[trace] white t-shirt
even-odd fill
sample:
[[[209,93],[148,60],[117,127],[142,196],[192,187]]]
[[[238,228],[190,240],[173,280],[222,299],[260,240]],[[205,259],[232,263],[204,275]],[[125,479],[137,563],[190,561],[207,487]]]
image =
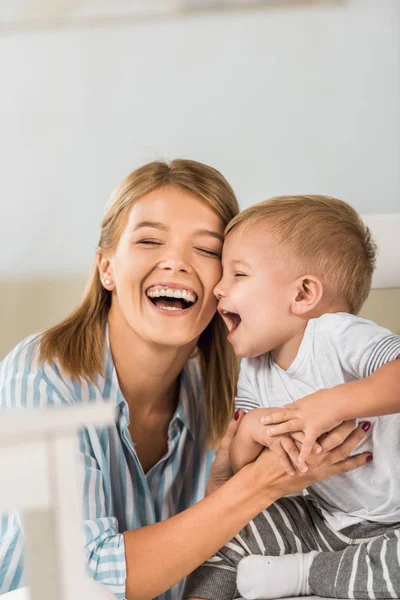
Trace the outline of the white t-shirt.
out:
[[[237,407],[246,410],[262,407],[280,407],[321,389],[366,377],[384,364],[400,356],[400,337],[370,321],[345,313],[326,314],[309,321],[297,356],[287,371],[275,364],[268,353],[259,357],[242,360],[236,402]],[[330,524],[337,530],[364,520],[388,523],[400,522],[400,414],[369,418],[373,425],[364,440],[352,454],[368,451],[373,451],[373,461],[351,472],[331,477],[314,485],[308,490]]]

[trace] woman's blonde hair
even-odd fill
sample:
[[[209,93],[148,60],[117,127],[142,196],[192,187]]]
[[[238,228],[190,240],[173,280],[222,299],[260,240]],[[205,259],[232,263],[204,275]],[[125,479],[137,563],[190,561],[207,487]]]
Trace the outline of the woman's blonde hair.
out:
[[[195,195],[213,209],[225,226],[240,210],[232,188],[221,174],[212,167],[190,160],[178,159],[171,162],[154,161],[139,168],[128,175],[116,189],[109,200],[101,226],[101,232],[98,250],[112,252],[116,247],[128,218],[128,214],[133,203],[150,192],[167,185],[174,186]],[[44,332],[39,339],[39,359],[48,362],[58,359],[63,372],[76,378],[86,378],[93,381],[97,372],[103,374],[105,324],[111,303],[111,293],[102,286],[96,264],[81,302],[65,320]],[[198,350],[205,391],[205,397],[208,426],[208,441],[212,447],[217,445],[233,413],[238,369],[238,362],[226,337],[225,326],[217,313],[198,340]]]
[[[260,223],[266,223],[269,231],[275,237],[283,256],[306,274],[311,272],[321,278],[328,293],[335,298],[344,298],[349,306],[349,313],[358,314],[370,291],[372,276],[375,266],[377,248],[370,231],[356,211],[347,202],[331,197],[318,195],[277,196],[252,206],[238,214],[227,226],[225,235],[238,226],[244,227]]]

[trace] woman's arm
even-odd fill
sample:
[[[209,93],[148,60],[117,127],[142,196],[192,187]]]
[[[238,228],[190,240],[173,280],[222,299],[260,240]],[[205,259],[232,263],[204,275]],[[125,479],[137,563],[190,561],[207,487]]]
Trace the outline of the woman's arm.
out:
[[[248,465],[199,503],[177,515],[160,523],[124,533],[127,570],[126,593],[127,600],[149,600],[164,592],[200,565],[235,535],[252,518],[282,496],[299,491],[321,479],[353,469],[365,464],[368,453],[345,459],[366,434],[360,426],[349,435],[354,425],[345,424],[336,431],[328,434],[324,440],[322,453],[314,458],[314,466],[306,473],[297,473],[291,477],[285,472],[276,456],[268,450],[263,451],[255,462]],[[329,449],[339,444],[333,451]]]

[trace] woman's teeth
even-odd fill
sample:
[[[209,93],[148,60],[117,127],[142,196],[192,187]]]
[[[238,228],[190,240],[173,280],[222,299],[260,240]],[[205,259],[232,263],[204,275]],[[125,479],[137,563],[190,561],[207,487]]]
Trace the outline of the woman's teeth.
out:
[[[181,299],[185,300],[188,303],[195,303],[197,299],[196,295],[192,292],[185,289],[174,289],[166,287],[161,288],[155,288],[147,290],[147,296],[151,298],[156,298],[163,297]],[[174,307],[170,307],[169,310],[180,310]]]

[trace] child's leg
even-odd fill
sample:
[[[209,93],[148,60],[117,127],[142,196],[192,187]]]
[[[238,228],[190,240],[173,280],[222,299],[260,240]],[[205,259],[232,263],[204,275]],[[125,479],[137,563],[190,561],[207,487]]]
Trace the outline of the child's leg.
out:
[[[196,570],[189,578],[184,591],[184,598],[203,598],[209,600],[232,600],[239,597],[236,581],[238,563],[245,557],[251,555],[262,555],[278,557],[283,555],[300,553],[304,554],[316,550],[339,550],[346,547],[345,543],[325,526],[322,518],[311,502],[302,496],[282,498],[267,510],[261,513],[213,557]],[[286,572],[284,579],[290,575]]]
[[[392,526],[365,522],[359,525],[340,532],[351,537],[351,545],[340,551],[319,553],[314,559],[310,569],[309,581],[311,592],[317,595],[336,598],[357,598],[361,599],[400,598],[400,523]]]

